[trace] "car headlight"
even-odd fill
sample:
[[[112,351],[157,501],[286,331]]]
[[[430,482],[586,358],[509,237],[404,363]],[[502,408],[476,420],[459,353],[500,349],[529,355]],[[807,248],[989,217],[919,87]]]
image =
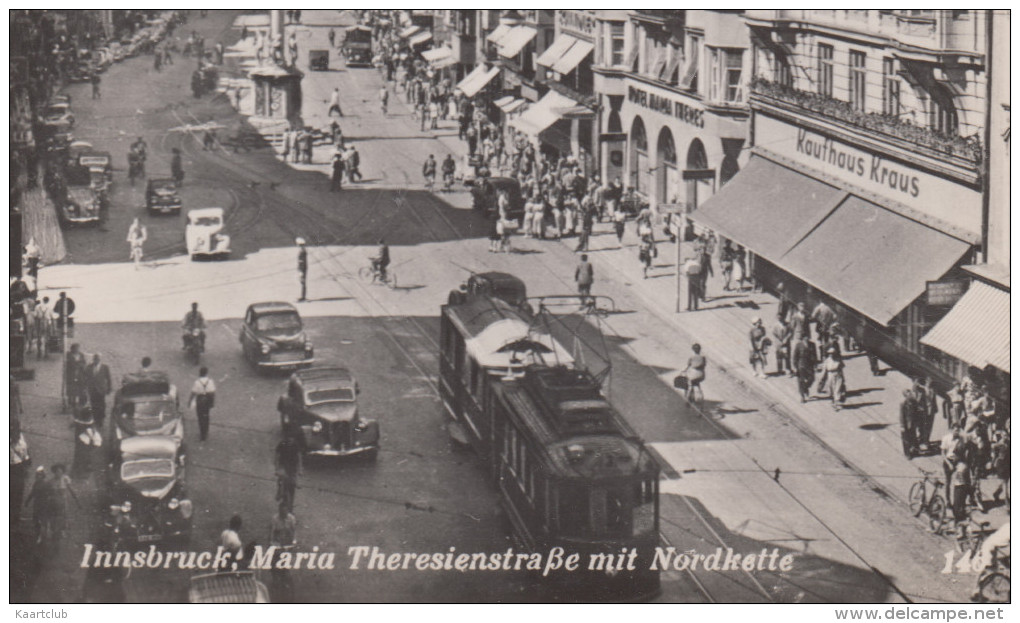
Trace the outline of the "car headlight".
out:
[[[319,421],[317,421],[313,424],[312,428],[313,432],[318,433],[322,431],[323,427],[322,423]]]
[[[168,508],[171,510],[176,510],[179,506],[179,500],[175,498],[172,498],[168,503]]]
[[[265,344],[262,344],[260,348],[262,354],[269,354],[271,349],[270,349],[269,345]]]
[[[179,504],[179,511],[184,519],[190,519],[193,513],[193,505],[190,499],[182,499]]]
[[[307,351],[311,351],[313,348],[312,342],[310,340],[306,340],[304,344],[304,349]]]

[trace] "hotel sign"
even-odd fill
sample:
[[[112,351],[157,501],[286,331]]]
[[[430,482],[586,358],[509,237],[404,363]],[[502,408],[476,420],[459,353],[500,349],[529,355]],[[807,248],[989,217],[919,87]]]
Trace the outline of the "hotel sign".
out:
[[[668,96],[650,92],[632,85],[628,85],[627,92],[628,101],[639,106],[676,118],[688,124],[698,128],[704,128],[704,110],[691,104]]]
[[[888,199],[935,218],[979,237],[981,229],[981,194],[976,190],[869,150],[862,149],[851,144],[759,113],[755,118],[755,147],[760,151],[774,153],[796,163],[804,165],[808,171],[818,171],[875,195],[866,199]]]
[[[557,10],[557,24],[561,30],[568,31],[572,33],[579,34],[589,39],[593,39],[595,35],[595,31],[597,23],[596,17],[592,13],[587,11],[565,10]]]

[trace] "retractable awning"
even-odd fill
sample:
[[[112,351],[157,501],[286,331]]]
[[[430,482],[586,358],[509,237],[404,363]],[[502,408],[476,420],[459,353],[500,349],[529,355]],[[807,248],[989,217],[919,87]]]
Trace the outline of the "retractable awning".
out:
[[[453,52],[451,48],[444,46],[443,47],[435,48],[428,50],[422,52],[422,56],[427,62],[434,63],[446,57],[452,56]]]
[[[501,39],[499,53],[502,57],[511,58],[516,57],[523,48],[527,44],[534,39],[538,31],[534,28],[526,26],[515,26],[507,35]]]
[[[511,121],[509,125],[530,136],[537,136],[556,122],[565,117],[566,112],[577,112],[578,104],[573,100],[554,91],[549,91],[541,100],[531,107],[519,117]]]
[[[421,27],[417,25],[412,25],[400,31],[399,36],[402,38],[408,38],[416,34],[421,31]]]
[[[414,46],[424,44],[432,39],[432,33],[428,31],[423,31],[412,36],[409,40],[409,45]]]
[[[1010,374],[1010,293],[975,280],[964,295],[946,315],[921,339],[921,343],[932,347],[981,369],[991,365],[1005,373]]]
[[[845,303],[882,325],[886,325],[925,290],[927,281],[937,280],[952,268],[969,250],[969,244],[861,198],[756,155],[729,183],[690,215],[694,221],[732,239],[814,287]]]
[[[480,65],[455,87],[468,97],[473,97],[491,81],[499,72],[499,68],[496,67],[486,70],[484,65]]]
[[[559,35],[554,41],[538,58],[536,62],[540,65],[550,67],[564,55],[577,40],[577,38],[567,35]]]
[[[487,36],[486,40],[497,45],[501,45],[502,39],[512,31],[513,27],[506,24],[500,24]]]
[[[593,43],[578,39],[565,54],[552,65],[552,70],[560,74],[568,74],[574,69],[583,61],[585,57],[593,51],[594,47]]]
[[[500,98],[494,101],[493,104],[502,109],[506,105],[510,103],[515,99],[513,95],[509,95]]]

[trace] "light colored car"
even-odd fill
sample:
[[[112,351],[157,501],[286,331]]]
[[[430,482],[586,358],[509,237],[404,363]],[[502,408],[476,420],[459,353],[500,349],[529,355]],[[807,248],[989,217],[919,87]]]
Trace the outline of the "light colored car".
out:
[[[191,209],[187,214],[187,219],[185,235],[187,250],[192,259],[199,257],[224,257],[230,254],[230,237],[223,232],[224,226],[224,209],[218,207]]]

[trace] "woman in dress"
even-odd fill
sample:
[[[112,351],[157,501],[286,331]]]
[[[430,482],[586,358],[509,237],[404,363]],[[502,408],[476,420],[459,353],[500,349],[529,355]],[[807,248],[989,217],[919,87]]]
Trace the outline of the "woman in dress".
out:
[[[700,344],[696,343],[692,345],[693,354],[689,359],[686,367],[681,373],[687,376],[688,382],[685,396],[688,401],[693,403],[696,389],[698,396],[697,401],[702,402],[704,397],[700,385],[705,377],[705,371],[707,364],[707,360],[701,353],[701,348]]]

